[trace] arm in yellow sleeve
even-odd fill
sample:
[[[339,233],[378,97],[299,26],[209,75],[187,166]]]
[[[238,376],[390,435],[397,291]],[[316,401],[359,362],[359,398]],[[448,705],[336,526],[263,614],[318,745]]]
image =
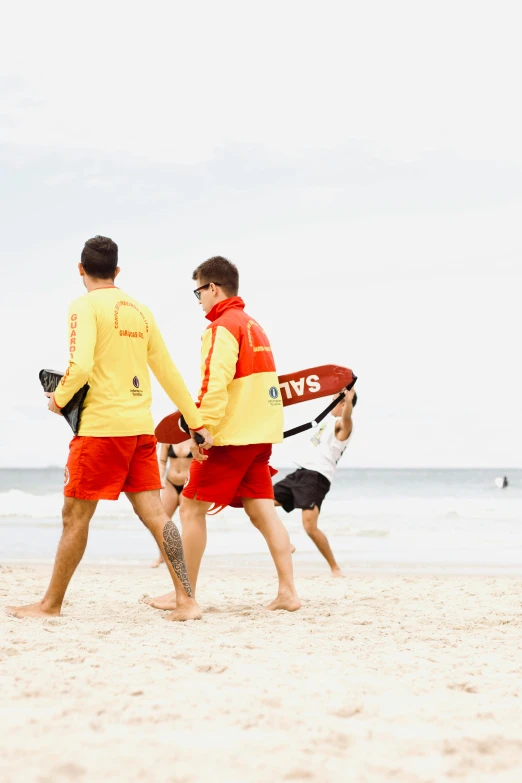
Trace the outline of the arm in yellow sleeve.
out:
[[[206,424],[211,427],[213,432],[217,428],[225,413],[228,402],[228,386],[235,376],[239,350],[239,346],[235,337],[223,326],[217,326],[207,330],[203,335],[202,352],[203,380],[199,396],[200,404],[200,411]]]
[[[203,419],[191,396],[181,375],[171,358],[160,332],[152,316],[150,316],[149,323],[148,362],[149,366],[162,387],[182,414],[189,427],[194,430],[203,427]]]
[[[61,409],[65,406],[79,389],[87,382],[92,371],[94,360],[94,352],[97,338],[96,315],[86,295],[74,301],[69,308],[68,320],[69,330],[69,364],[65,374],[55,392],[55,402]]]

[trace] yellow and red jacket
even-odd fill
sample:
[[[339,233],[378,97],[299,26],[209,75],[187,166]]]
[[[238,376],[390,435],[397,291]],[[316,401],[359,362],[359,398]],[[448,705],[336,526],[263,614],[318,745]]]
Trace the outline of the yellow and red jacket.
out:
[[[199,405],[202,418],[212,435],[216,446],[264,443],[277,443],[283,441],[283,406],[272,351],[267,336],[259,324],[244,311],[244,301],[236,295],[218,303],[206,316],[211,323],[202,336],[202,382],[199,394]]]

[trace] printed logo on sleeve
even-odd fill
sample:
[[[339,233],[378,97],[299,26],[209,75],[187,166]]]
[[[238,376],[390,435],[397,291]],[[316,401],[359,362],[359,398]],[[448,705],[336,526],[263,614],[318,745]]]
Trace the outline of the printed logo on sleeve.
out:
[[[282,406],[282,402],[279,390],[276,386],[273,386],[268,389],[269,397],[268,403],[272,407],[278,407]]]

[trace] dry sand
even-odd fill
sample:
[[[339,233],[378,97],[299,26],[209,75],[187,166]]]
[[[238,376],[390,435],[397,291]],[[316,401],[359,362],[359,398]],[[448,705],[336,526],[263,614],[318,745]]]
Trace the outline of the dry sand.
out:
[[[522,662],[521,577],[454,575],[349,573],[345,580],[331,580],[318,559],[317,566],[296,565],[297,584],[304,606],[298,614],[266,613],[262,608],[274,595],[274,576],[263,560],[212,561],[204,563],[199,599],[206,612],[202,621],[185,624],[164,623],[161,613],[139,603],[140,595],[160,593],[168,586],[165,568],[81,566],[72,583],[62,617],[45,621],[17,620],[0,613],[1,783],[123,781],[256,783],[262,781],[426,783],[430,781],[522,781]],[[1,603],[28,602],[40,598],[50,572],[50,566],[0,566]]]

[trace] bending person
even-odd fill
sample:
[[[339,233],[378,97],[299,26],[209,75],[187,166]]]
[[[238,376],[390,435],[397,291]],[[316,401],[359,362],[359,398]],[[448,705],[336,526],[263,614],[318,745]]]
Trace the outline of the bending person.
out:
[[[162,483],[161,501],[167,515],[171,520],[179,506],[181,492],[187,479],[192,459],[192,453],[190,447],[190,440],[176,445],[161,444],[159,452],[159,466]],[[158,558],[151,564],[155,569],[165,562],[160,548]]]
[[[119,272],[117,244],[107,238],[98,236],[87,241],[82,252],[79,271],[88,293],[74,301],[69,310],[69,365],[55,393],[49,395],[48,409],[57,415],[87,381],[90,387],[86,396],[78,434],[71,442],[65,474],[63,517],[63,529],[49,586],[42,600],[30,605],[8,608],[15,617],[45,617],[59,615],[68,585],[85,552],[90,521],[100,499],[115,500],[124,491],[138,516],[155,538],[166,559],[177,597],[177,612],[171,617],[178,620],[197,619],[201,614],[189,582],[179,532],[162,507],[159,492],[161,485],[156,454],[156,443],[151,412],[151,386],[148,365],[174,403],[182,410],[189,425],[203,435],[206,449],[212,445],[211,435],[203,427],[203,420],[167,350],[151,311],[115,286],[114,281]],[[193,450],[196,458],[205,458],[194,443]]]
[[[343,575],[336,561],[326,536],[317,526],[322,503],[330,488],[339,461],[347,446],[353,430],[352,413],[357,401],[357,395],[353,389],[346,392],[345,398],[330,413],[336,422],[324,421],[315,429],[307,450],[296,463],[301,467],[274,485],[275,505],[282,506],[287,513],[296,508],[302,509],[302,521],[304,529],[327,561],[335,578]]]
[[[267,336],[259,324],[244,311],[245,303],[238,295],[239,274],[236,267],[226,259],[218,256],[207,260],[192,273],[197,286],[194,292],[210,324],[202,337],[202,382],[199,396],[200,412],[215,440],[206,462],[192,464],[189,480],[183,490],[180,511],[183,539],[189,578],[194,592],[206,543],[206,513],[228,505],[243,506],[252,523],[264,536],[276,567],[279,583],[277,596],[267,609],[298,610],[301,605],[294,586],[291,550],[288,534],[274,508],[274,497],[269,461],[273,444],[283,440],[283,413],[281,396],[272,352]],[[163,609],[175,607],[175,597],[172,593],[148,601],[152,606]]]

